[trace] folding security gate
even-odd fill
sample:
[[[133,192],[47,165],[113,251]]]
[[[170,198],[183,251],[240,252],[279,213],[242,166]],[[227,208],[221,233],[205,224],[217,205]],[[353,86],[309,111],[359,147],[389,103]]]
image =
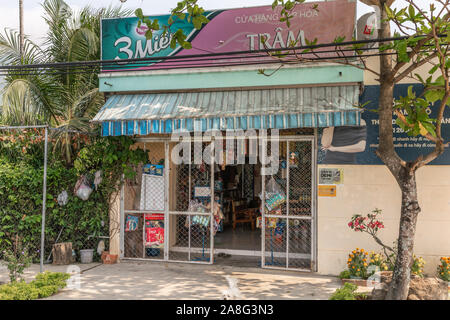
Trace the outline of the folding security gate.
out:
[[[215,225],[212,213],[214,208],[214,201],[211,206],[211,197],[214,185],[214,166],[210,165],[212,159],[204,159],[208,144],[200,144],[200,148],[194,146],[194,142],[184,143],[172,143],[168,141],[148,142],[144,149],[149,150],[151,155],[149,160],[153,165],[163,160],[164,164],[160,170],[160,174],[142,174],[143,168],[138,168],[138,173],[136,181],[126,184],[121,190],[121,223],[120,233],[122,258],[129,259],[213,264],[213,232]],[[177,155],[171,154],[176,145],[183,147]]]
[[[189,142],[190,143],[180,143],[181,150],[175,149],[171,155],[172,167],[170,171],[170,189],[173,196],[169,213],[169,217],[168,260],[182,262],[212,264],[213,260],[214,228],[216,227],[213,216],[214,201],[211,201],[211,196],[214,192],[214,165],[210,165],[212,158],[205,159],[205,149],[212,148],[213,144]]]
[[[304,271],[315,271],[315,259],[316,201],[316,183],[315,141],[314,137],[307,137],[297,136],[290,138],[281,138],[277,140],[266,140],[262,142],[267,148],[265,165],[263,162],[266,175],[262,179],[263,198],[261,227],[262,231],[262,241],[261,264],[263,268],[289,269]]]

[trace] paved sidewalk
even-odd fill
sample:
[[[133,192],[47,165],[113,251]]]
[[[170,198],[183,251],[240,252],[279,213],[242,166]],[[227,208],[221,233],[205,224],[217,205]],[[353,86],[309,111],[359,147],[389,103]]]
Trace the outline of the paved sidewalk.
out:
[[[239,280],[238,285],[244,299],[311,299],[315,300],[326,299],[340,286],[340,282],[337,278],[297,272],[213,265],[201,265],[170,263],[144,262],[131,262],[128,261],[113,265],[78,265],[81,269],[81,288],[77,290],[66,288],[56,295],[47,299],[183,299],[222,299],[223,291],[228,289],[228,282],[225,276],[230,276]],[[31,280],[39,270],[39,266],[33,265],[26,273],[27,281]],[[56,271],[64,271],[68,267],[47,265],[45,270]],[[7,273],[3,269],[0,273],[0,281],[7,282]]]

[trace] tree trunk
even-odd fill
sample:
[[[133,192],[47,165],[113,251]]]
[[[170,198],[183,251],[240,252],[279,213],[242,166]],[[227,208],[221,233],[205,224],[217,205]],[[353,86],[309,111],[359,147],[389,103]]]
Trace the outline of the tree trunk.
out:
[[[415,170],[410,170],[408,166],[402,169],[398,180],[402,194],[402,199],[400,223],[397,254],[393,276],[386,298],[388,300],[406,300],[408,295],[411,271],[411,266],[413,262],[413,251],[417,217],[420,211],[420,208],[418,203]]]

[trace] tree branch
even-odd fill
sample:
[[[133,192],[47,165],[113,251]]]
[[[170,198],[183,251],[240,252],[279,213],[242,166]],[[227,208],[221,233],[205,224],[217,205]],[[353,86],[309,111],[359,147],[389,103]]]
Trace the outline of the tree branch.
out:
[[[404,78],[414,70],[419,67],[428,62],[434,58],[437,57],[437,52],[436,52],[431,55],[421,60],[411,64],[410,66],[401,73],[398,76],[394,77],[394,82],[396,83],[400,81]]]

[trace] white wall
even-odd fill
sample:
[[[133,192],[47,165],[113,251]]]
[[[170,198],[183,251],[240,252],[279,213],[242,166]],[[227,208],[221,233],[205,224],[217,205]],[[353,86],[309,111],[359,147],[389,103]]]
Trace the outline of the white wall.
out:
[[[344,179],[343,184],[337,186],[337,197],[318,197],[318,270],[319,274],[337,275],[346,268],[346,263],[349,253],[357,247],[377,251],[382,250],[368,234],[353,231],[347,225],[353,215],[358,213],[364,215],[376,208],[383,209],[381,220],[385,223],[385,228],[379,232],[380,237],[388,246],[397,238],[398,232],[401,201],[401,194],[395,180],[386,167],[378,165],[319,165],[319,168],[344,168]],[[425,273],[434,275],[441,256],[450,256],[450,166],[440,166],[434,165],[421,168],[417,173],[417,182],[420,206],[422,210],[418,219],[415,246],[415,253],[426,260]]]

